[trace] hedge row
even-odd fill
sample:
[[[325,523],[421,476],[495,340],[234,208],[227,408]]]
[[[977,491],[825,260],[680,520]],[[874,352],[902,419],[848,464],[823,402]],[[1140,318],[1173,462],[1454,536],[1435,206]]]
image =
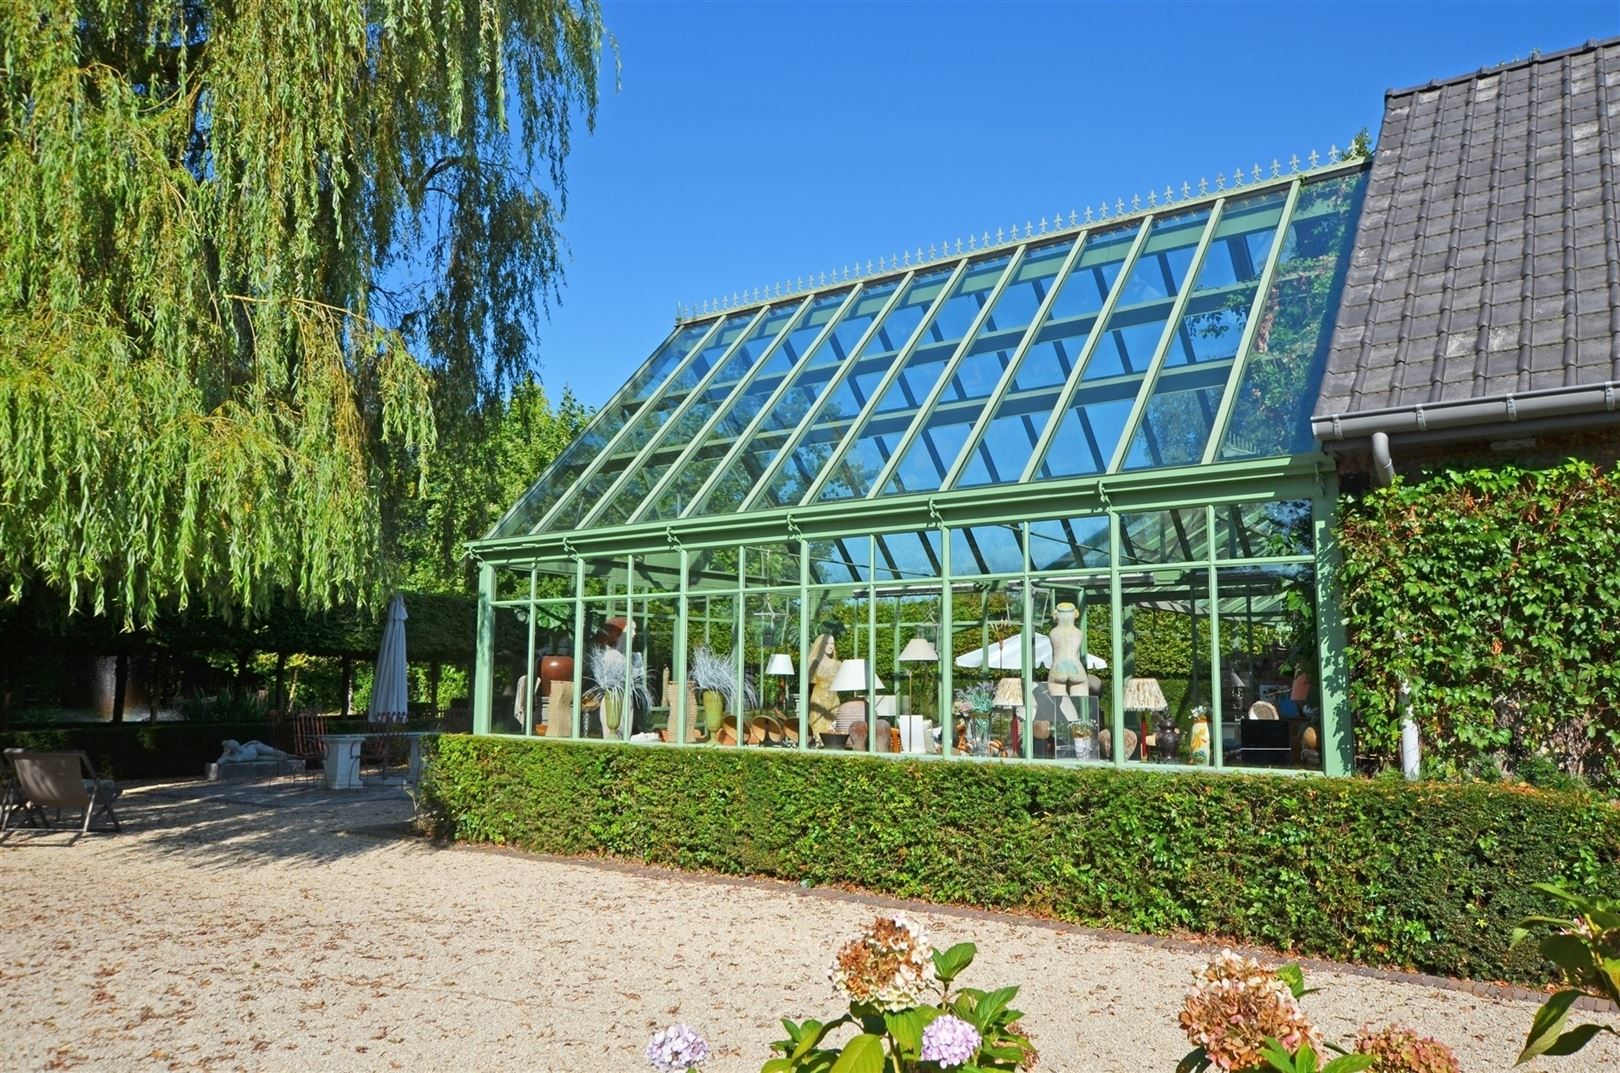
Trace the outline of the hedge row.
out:
[[[1531,943],[1509,950],[1510,931],[1524,916],[1549,909],[1530,884],[1560,878],[1589,891],[1620,889],[1620,809],[1595,797],[1483,785],[1405,784],[1391,781],[1145,772],[815,755],[784,751],[684,749],[444,735],[439,738],[422,786],[430,823],[441,836],[569,855],[605,855],[697,869],[853,886],[903,897],[1028,911],[1075,922],[1152,933],[1191,932],[1317,956],[1472,977],[1540,982],[1547,974]]]
[[[0,748],[20,747],[35,750],[81,750],[88,753],[100,776],[124,780],[169,777],[202,777],[207,763],[218,760],[221,740],[269,740],[270,730],[265,720],[249,722],[78,724],[0,732]]]

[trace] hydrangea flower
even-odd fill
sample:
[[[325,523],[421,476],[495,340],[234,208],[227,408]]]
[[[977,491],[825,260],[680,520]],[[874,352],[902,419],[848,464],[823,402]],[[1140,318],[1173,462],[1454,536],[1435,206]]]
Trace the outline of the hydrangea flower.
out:
[[[836,953],[828,974],[834,988],[854,1002],[870,1004],[889,1011],[898,1011],[918,1005],[926,989],[936,978],[928,938],[921,927],[901,914],[877,918],[863,930],[848,937]]]
[[[979,1033],[968,1023],[952,1015],[947,1014],[936,1019],[927,1026],[923,1033],[920,1057],[922,1061],[937,1063],[941,1068],[948,1069],[964,1065],[973,1058],[982,1042]]]
[[[1372,1056],[1374,1060],[1368,1073],[1460,1073],[1460,1065],[1453,1051],[1444,1044],[1432,1038],[1420,1036],[1413,1030],[1404,1026],[1390,1025],[1374,1031],[1368,1026],[1363,1026],[1353,1049],[1355,1053]]]
[[[1262,1049],[1268,1037],[1276,1039],[1292,1053],[1307,1041],[1320,1053],[1321,1039],[1318,1030],[1310,1024],[1286,982],[1274,971],[1225,949],[1196,976],[1194,985],[1188,992],[1178,1021],[1193,1045],[1203,1047],[1210,1061],[1221,1070],[1245,1070],[1264,1064]]]
[[[645,1051],[647,1062],[659,1073],[687,1073],[698,1068],[709,1056],[709,1048],[702,1036],[685,1023],[677,1023],[660,1031],[653,1036]]]

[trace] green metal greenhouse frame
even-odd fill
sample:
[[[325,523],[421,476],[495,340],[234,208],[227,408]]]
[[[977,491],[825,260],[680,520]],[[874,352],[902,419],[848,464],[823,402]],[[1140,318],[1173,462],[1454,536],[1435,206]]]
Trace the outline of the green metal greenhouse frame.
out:
[[[1164,202],[1019,235],[872,272],[681,318],[653,355],[471,553],[481,565],[474,732],[495,733],[495,608],[516,608],[528,622],[526,672],[533,672],[542,619],[569,633],[574,663],[570,736],[582,736],[588,614],[622,605],[634,648],[637,614],[672,608],[671,679],[685,683],[695,602],[729,597],[736,619],[730,654],[741,685],[749,599],[766,593],[797,601],[797,745],[809,747],[811,597],[834,592],[865,601],[867,645],[875,646],[880,598],[896,596],[893,631],[899,639],[902,597],[933,598],[942,640],[956,633],[953,592],[1020,593],[1024,711],[1034,711],[1035,593],[1069,591],[1108,611],[1112,757],[1042,762],[1159,765],[1126,758],[1124,688],[1135,638],[1122,623],[1139,601],[1182,597],[1191,611],[1194,671],[1208,671],[1213,768],[1222,768],[1223,592],[1246,574],[1314,578],[1314,638],[1322,772],[1342,774],[1352,766],[1332,518],[1338,487],[1332,462],[1308,431],[1368,165],[1349,159],[1307,170],[1243,176],[1210,193],[1165,191]],[[1287,504],[1300,519],[1293,541],[1256,547],[1240,519]],[[953,659],[945,651],[937,675],[941,757],[953,756]],[[668,722],[680,743],[695,719],[684,688],[674,690]],[[1074,545],[1068,557],[1038,558],[1031,547],[1059,528]],[[993,561],[974,540],[988,526],[1010,541]],[[1082,519],[1108,548],[1082,547],[1067,520]],[[1173,529],[1176,547],[1143,557],[1137,547]],[[1300,325],[1296,353],[1276,353],[1286,324]],[[867,705],[875,704],[879,669],[868,663]],[[522,733],[536,731],[532,680]],[[1207,609],[1208,651],[1199,640],[1199,603]],[[1022,759],[1034,760],[1034,734],[1022,734]]]

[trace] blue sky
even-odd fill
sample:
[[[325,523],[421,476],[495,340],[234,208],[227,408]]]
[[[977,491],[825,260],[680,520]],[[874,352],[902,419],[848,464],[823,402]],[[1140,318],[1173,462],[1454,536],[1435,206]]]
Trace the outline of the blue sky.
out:
[[[566,384],[589,406],[602,404],[669,331],[676,306],[898,252],[1182,183],[1347,142],[1364,124],[1377,133],[1384,92],[1620,32],[1620,3],[1327,3],[1177,4],[718,2],[604,0],[605,21],[619,43],[623,86],[614,93],[610,63],[595,134],[578,137],[568,164],[569,198],[564,230],[572,251],[561,300],[541,330],[540,375],[554,397]]]

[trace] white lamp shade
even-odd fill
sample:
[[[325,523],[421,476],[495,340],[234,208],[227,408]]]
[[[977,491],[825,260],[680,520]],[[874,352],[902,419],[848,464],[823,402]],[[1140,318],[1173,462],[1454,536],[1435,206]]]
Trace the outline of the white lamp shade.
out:
[[[1148,677],[1132,677],[1125,682],[1123,705],[1124,710],[1162,710],[1168,708],[1168,703],[1156,678]]]
[[[868,688],[867,677],[867,663],[865,659],[854,658],[841,661],[830,687],[835,691],[842,692],[864,691]],[[884,689],[884,684],[874,674],[872,685],[874,689]]]
[[[1017,708],[1023,706],[1024,702],[1021,678],[1006,677],[998,680],[992,702],[995,707]]]
[[[770,656],[766,669],[766,674],[780,676],[791,676],[796,672],[791,658],[787,653],[775,653]]]
[[[902,662],[939,662],[939,653],[933,642],[921,636],[915,636],[905,645],[898,658]]]

